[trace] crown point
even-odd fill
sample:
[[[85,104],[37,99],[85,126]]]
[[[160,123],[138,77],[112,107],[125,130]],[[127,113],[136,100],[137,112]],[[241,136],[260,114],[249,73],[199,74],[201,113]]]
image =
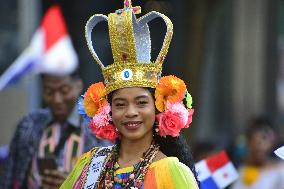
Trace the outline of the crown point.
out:
[[[132,9],[135,15],[136,14],[140,14],[141,12],[141,7],[139,6],[135,6],[137,7],[133,7]]]
[[[163,63],[165,59],[165,56],[161,56],[160,61],[160,63]]]
[[[131,5],[131,0],[125,0],[124,5],[126,7],[130,7]]]

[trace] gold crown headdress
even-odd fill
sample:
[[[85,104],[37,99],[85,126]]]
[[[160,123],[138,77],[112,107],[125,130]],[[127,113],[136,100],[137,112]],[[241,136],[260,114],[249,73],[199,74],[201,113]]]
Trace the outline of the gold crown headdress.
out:
[[[140,13],[142,9],[138,6],[133,8],[132,5],[131,0],[124,0],[124,8],[118,10],[114,13],[112,13],[107,16],[99,14],[93,15],[88,21],[85,27],[85,35],[89,49],[91,52],[93,57],[100,66],[103,74],[107,93],[109,93],[115,90],[126,87],[145,87],[156,88],[162,69],[162,65],[168,50],[173,33],[173,27],[172,23],[168,17],[158,12],[153,11],[137,19],[135,15]],[[100,21],[107,21],[108,25],[111,45],[113,55],[114,63],[108,66],[104,66],[95,51],[92,44],[91,35],[93,29]],[[151,62],[151,40],[148,22],[160,16],[164,21],[166,23],[167,29],[163,44],[160,52],[157,58],[154,62]]]

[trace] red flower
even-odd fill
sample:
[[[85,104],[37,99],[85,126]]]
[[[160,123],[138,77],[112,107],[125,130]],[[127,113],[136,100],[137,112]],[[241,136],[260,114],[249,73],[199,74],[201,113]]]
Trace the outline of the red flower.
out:
[[[114,143],[116,139],[117,139],[119,135],[118,136],[118,132],[115,127],[116,126],[114,126],[110,124],[107,125],[103,127],[100,127],[97,131],[96,136],[99,138],[105,139],[110,141]]]
[[[169,111],[166,112],[162,113],[161,113],[157,115],[157,117],[159,125],[158,124],[159,130],[159,135],[161,136],[165,136],[169,135],[173,137],[179,136],[180,131],[183,127],[184,129],[184,124],[182,120],[178,115],[174,114]]]
[[[188,119],[187,123],[184,128],[188,128],[192,121],[192,117],[194,112],[194,109],[190,109],[188,110],[189,112]]]
[[[97,138],[102,139],[108,140],[114,143],[115,141],[119,136],[118,132],[115,127],[114,125],[108,123],[107,125],[102,126],[98,127],[93,120],[92,122],[91,120],[89,127],[94,134],[95,134]]]

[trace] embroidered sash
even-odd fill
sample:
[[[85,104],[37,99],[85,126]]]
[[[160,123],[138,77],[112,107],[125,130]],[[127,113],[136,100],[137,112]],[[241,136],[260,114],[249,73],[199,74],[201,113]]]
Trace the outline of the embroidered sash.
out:
[[[112,146],[108,147],[103,147],[101,148],[96,152],[95,153],[91,160],[91,162],[89,166],[86,180],[83,188],[86,189],[92,189],[98,184],[99,180],[99,178],[103,169],[105,160],[114,147]]]

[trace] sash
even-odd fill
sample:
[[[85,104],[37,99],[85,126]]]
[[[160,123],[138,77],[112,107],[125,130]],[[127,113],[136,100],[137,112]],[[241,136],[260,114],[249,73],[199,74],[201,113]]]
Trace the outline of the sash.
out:
[[[114,146],[111,146],[107,147],[103,147],[97,150],[91,160],[88,170],[86,181],[83,188],[86,189],[94,189],[94,187],[98,184],[100,176],[104,166],[105,160],[110,152],[112,151],[113,147]]]

